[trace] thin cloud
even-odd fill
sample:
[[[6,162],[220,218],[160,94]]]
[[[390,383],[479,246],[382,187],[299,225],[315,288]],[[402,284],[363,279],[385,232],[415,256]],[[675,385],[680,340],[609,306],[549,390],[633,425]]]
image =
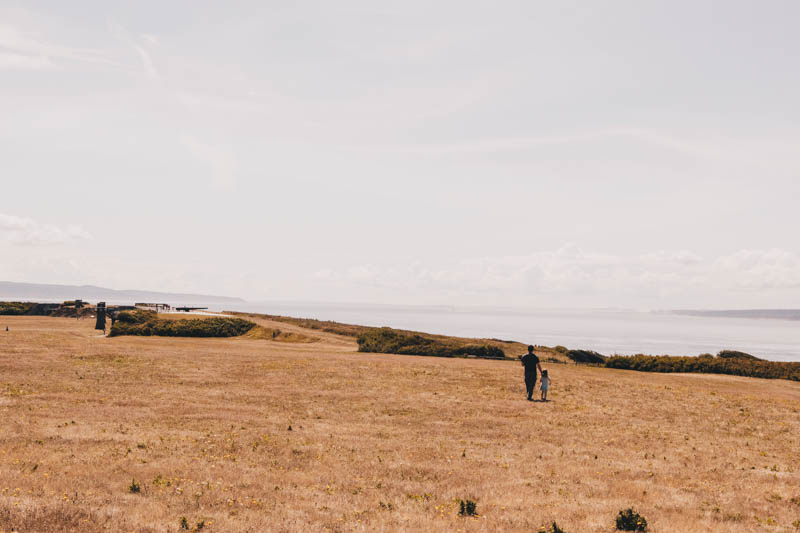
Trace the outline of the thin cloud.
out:
[[[0,239],[15,245],[44,245],[63,244],[92,238],[91,234],[79,225],[70,225],[63,227],[40,223],[31,219],[0,213]]]
[[[623,126],[593,130],[586,130],[569,133],[540,136],[512,137],[502,137],[446,144],[389,146],[374,148],[373,151],[395,153],[430,154],[492,153],[522,151],[538,147],[590,143],[610,139],[621,139],[684,154],[688,156],[724,161],[733,159],[745,161],[758,160],[758,155],[770,151],[770,155],[783,154],[792,154],[797,139],[771,139],[768,144],[761,139],[743,139],[695,136],[690,140],[671,133],[667,133],[653,129],[630,127]],[[748,149],[758,151],[756,155],[748,154]]]
[[[365,264],[339,270],[323,269],[314,275],[318,281],[402,290],[409,288],[435,292],[484,293],[509,291],[527,293],[604,293],[627,292],[656,295],[666,292],[683,292],[698,289],[737,290],[791,289],[800,288],[800,256],[784,250],[743,250],[708,260],[689,251],[664,251],[632,256],[586,252],[568,244],[558,250],[518,256],[477,258],[443,266],[426,266],[419,263],[387,267]]]
[[[114,60],[106,53],[95,49],[74,47],[52,43],[35,33],[23,31],[15,27],[7,25],[0,25],[0,49],[5,49],[4,54],[10,55],[0,62],[0,68],[29,68],[33,65],[55,68],[55,61],[70,62],[79,62],[100,65],[127,68],[127,66]]]
[[[0,52],[0,70],[45,70],[56,69],[57,67],[47,56],[28,55],[11,52]]]
[[[180,141],[194,158],[203,162],[207,165],[210,171],[210,184],[214,189],[225,190],[232,188],[236,183],[235,172],[237,165],[237,160],[232,150],[228,147],[216,144],[214,145],[206,143],[192,136],[184,135]]]
[[[133,37],[123,26],[114,21],[108,21],[108,28],[113,37],[126,45],[131,47],[137,53],[142,65],[142,69],[147,76],[152,79],[157,79],[160,77],[149,52],[146,48],[147,45],[153,46],[159,44],[156,35],[146,34],[141,35],[137,38]],[[142,45],[140,41],[144,41],[145,45]]]
[[[140,58],[142,62],[143,68],[148,77],[155,79],[159,77],[158,73],[154,65],[150,54],[146,51],[144,47],[134,44],[133,46]]]

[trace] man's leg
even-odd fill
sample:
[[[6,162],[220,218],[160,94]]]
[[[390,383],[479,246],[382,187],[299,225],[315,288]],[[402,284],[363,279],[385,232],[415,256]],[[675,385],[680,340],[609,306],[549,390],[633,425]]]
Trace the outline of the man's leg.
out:
[[[525,381],[527,393],[527,397],[529,401],[530,400],[532,399],[532,395],[535,389],[535,378],[533,378],[526,376]]]

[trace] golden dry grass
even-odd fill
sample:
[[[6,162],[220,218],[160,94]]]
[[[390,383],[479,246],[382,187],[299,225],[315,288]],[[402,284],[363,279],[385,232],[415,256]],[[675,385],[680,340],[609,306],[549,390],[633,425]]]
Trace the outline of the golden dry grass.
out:
[[[647,518],[653,532],[797,531],[800,518],[800,383],[725,376],[650,374],[552,364],[551,403],[526,403],[519,363],[470,359],[449,359],[357,353],[354,340],[314,331],[315,343],[279,343],[256,339],[99,338],[91,320],[31,317],[3,317],[0,333],[0,530],[4,532],[180,531],[181,516],[191,528],[204,520],[204,531],[533,531],[554,519],[568,533],[611,532],[617,511],[632,506]],[[466,519],[457,515],[457,499],[475,499],[479,517]],[[305,335],[308,330],[262,320],[259,325]],[[134,478],[141,492],[129,492]]]

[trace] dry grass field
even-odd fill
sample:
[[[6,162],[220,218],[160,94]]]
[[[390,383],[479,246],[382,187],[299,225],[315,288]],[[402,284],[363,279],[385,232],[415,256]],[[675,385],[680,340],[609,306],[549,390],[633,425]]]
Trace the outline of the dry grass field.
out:
[[[515,362],[356,353],[355,339],[260,320],[262,326],[303,335],[306,342],[282,342],[266,338],[196,339],[97,336],[91,320],[4,316],[0,322],[0,531],[43,532],[81,531],[175,532],[200,528],[209,532],[304,531],[533,531],[555,520],[566,533],[612,532],[617,511],[631,506],[647,518],[652,532],[800,531],[800,383],[712,375],[650,374],[551,363],[551,402],[525,402],[521,366]],[[477,501],[477,517],[458,516],[458,499]]]

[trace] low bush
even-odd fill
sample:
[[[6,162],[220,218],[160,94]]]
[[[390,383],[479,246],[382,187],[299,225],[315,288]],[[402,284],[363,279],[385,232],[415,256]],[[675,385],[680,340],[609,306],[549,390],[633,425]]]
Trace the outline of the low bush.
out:
[[[566,533],[563,529],[559,527],[554,520],[551,525],[545,526],[540,527],[537,533]]]
[[[586,350],[567,350],[566,354],[568,358],[577,363],[598,364],[602,364],[606,362],[606,357],[594,351]]]
[[[645,518],[631,508],[620,511],[616,519],[616,530],[627,531],[643,532],[647,530],[647,522]]]
[[[724,374],[773,379],[784,379],[796,381],[800,381],[800,362],[777,362],[755,359],[736,357],[713,356],[706,354],[699,357],[673,356],[648,356],[644,355],[626,356],[613,356],[606,359],[605,366],[609,368],[624,369],[648,372],[679,373],[701,373]]]
[[[156,311],[146,310],[129,310],[125,311],[121,311],[118,316],[118,322],[122,324],[141,324],[158,320],[158,317]]]
[[[37,304],[30,302],[0,302],[0,315],[23,315],[30,314],[34,309]]]
[[[405,332],[386,327],[387,328],[370,328],[358,335],[357,339],[360,352],[386,353],[410,355],[421,355],[445,357],[461,357],[469,355],[488,358],[505,358],[505,353],[501,348],[487,344],[473,344],[451,340],[447,340],[410,332]]]
[[[748,353],[738,351],[730,350],[723,350],[718,353],[718,357],[725,358],[733,358],[755,360],[763,360]]]
[[[476,502],[468,499],[466,500],[459,500],[459,515],[464,516],[477,516],[476,507]]]
[[[553,348],[553,351],[563,354],[567,354],[569,350],[565,347],[561,345],[558,345]]]
[[[228,317],[212,317],[208,318],[171,320],[159,319],[155,312],[144,310],[137,310],[133,311],[124,311],[120,313],[108,336],[120,336],[124,335],[145,336],[196,337],[232,337],[242,335],[255,327],[254,323],[240,318]]]

